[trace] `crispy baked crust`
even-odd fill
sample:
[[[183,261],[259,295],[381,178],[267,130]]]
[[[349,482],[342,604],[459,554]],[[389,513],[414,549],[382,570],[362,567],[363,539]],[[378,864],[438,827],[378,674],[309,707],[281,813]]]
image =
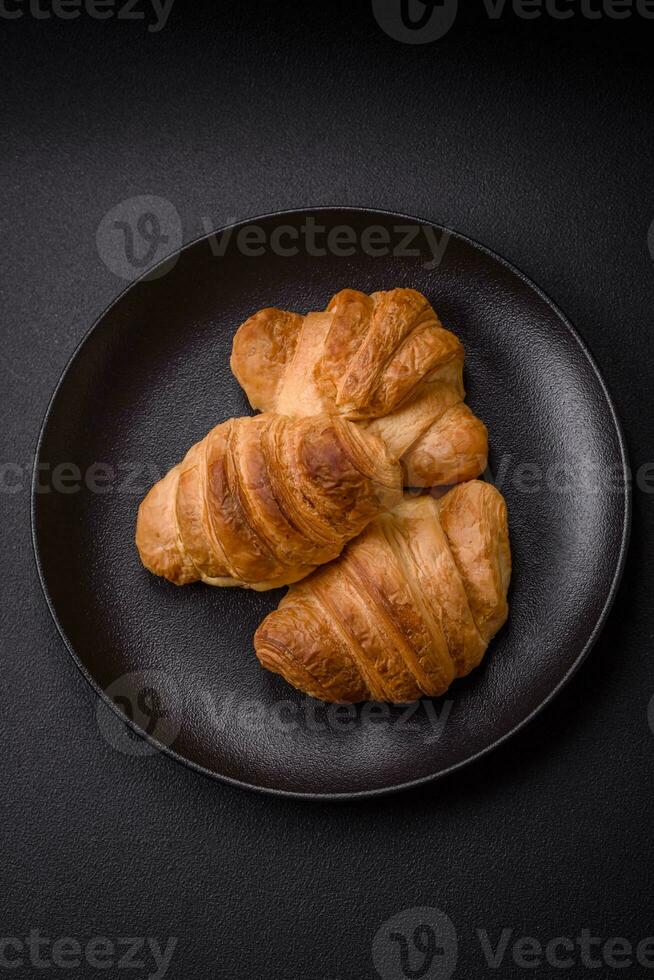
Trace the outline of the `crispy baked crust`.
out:
[[[231,368],[254,408],[298,417],[324,413],[351,419],[378,435],[402,464],[406,486],[431,486],[451,484],[480,475],[487,463],[487,429],[464,404],[463,368],[465,352],[458,338],[444,327],[426,298],[416,290],[400,288],[368,295],[348,288],[334,295],[325,311],[302,316],[274,309],[261,310],[243,324],[235,335],[231,359]]]
[[[401,495],[401,472],[379,439],[339,417],[322,416],[294,419],[272,413],[256,417],[233,419],[216,427],[150,491],[139,507],[135,541],[145,567],[179,585],[201,580],[213,585],[243,585],[264,591],[300,580],[317,566],[338,557],[343,547],[385,508],[394,506]]]
[[[466,675],[480,663],[490,641],[508,616],[507,596],[511,567],[506,504],[501,494],[488,483],[473,481],[458,485],[438,501],[429,496],[406,498],[390,513],[379,515],[339,558],[298,585],[292,586],[276,611],[268,615],[255,634],[255,652],[264,667],[279,674],[299,690],[325,701],[354,702],[370,699],[400,703],[443,694],[455,678]]]

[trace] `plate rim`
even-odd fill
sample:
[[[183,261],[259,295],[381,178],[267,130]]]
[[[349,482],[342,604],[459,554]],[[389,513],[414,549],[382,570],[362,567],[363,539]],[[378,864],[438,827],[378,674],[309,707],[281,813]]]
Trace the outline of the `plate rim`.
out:
[[[33,457],[34,465],[30,490],[30,519],[32,548],[41,589],[58,633],[73,661],[98,698],[127,726],[159,752],[199,774],[242,790],[254,791],[266,795],[318,802],[354,802],[407,791],[441,779],[479,760],[501,746],[525,727],[556,698],[584,663],[604,627],[618,592],[626,564],[632,525],[632,489],[628,454],[623,429],[612,398],[600,369],[582,336],[556,303],[529,277],[511,262],[478,241],[445,225],[399,211],[361,206],[339,205],[319,205],[278,210],[240,219],[198,236],[169,253],[152,267],[128,283],[101,312],[84,333],[69,357],[49,399],[40,427]],[[574,662],[539,704],[508,731],[475,753],[437,772],[401,783],[363,790],[327,792],[291,790],[256,784],[214,771],[182,755],[173,748],[160,743],[125,715],[109,697],[80,659],[60,622],[47,585],[40,555],[36,526],[38,467],[49,423],[59,392],[80,352],[109,313],[135,285],[146,280],[170,260],[211,237],[242,226],[270,219],[304,215],[318,212],[334,212],[379,215],[426,225],[445,233],[486,254],[514,275],[538,295],[566,329],[591,367],[604,397],[616,431],[624,480],[624,510],[621,542],[609,590],[589,638]]]

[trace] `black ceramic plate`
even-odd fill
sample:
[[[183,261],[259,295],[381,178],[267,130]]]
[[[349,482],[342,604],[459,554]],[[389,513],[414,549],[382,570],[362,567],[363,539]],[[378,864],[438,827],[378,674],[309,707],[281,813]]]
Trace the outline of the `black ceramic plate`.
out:
[[[629,527],[629,497],[623,441],[609,396],[588,351],[564,317],[539,290],[506,262],[466,238],[403,216],[352,209],[321,209],[268,216],[235,227],[217,240],[202,239],[182,249],[172,267],[132,284],[97,322],[74,355],[52,399],[40,438],[33,498],[34,543],[45,594],[66,646],[103,699],[97,713],[102,731],[126,752],[153,751],[105,706],[110,703],[158,746],[206,773],[256,789],[316,797],[361,795],[393,790],[439,776],[481,755],[516,731],[561,688],[587,654],[608,612],[622,569]],[[283,593],[173,586],[144,571],[132,543],[136,510],[144,491],[217,422],[249,412],[246,399],[228,369],[232,337],[238,325],[255,310],[271,305],[301,311],[323,308],[334,291],[347,286],[367,291],[407,285],[422,290],[466,346],[468,401],[489,427],[492,450],[488,474],[507,497],[514,562],[510,618],[479,669],[438,700],[403,708],[380,706],[328,707],[303,697],[258,666],[251,638],[262,617],[275,607]]]

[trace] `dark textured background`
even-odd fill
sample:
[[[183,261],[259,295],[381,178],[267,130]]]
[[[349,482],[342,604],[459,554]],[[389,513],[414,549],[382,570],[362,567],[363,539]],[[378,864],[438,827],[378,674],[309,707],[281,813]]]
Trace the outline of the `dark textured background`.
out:
[[[3,459],[24,465],[26,474],[15,492],[0,494],[3,533],[2,584],[0,935],[25,936],[33,927],[50,936],[178,936],[179,944],[168,978],[373,978],[372,940],[383,920],[408,906],[437,906],[450,916],[459,934],[458,978],[498,975],[487,968],[474,930],[575,938],[583,928],[636,942],[654,932],[651,898],[653,738],[646,715],[653,688],[652,496],[635,491],[632,545],[623,587],[602,639],[570,686],[527,730],[483,762],[424,790],[360,805],[301,804],[245,793],[202,778],[163,757],[128,758],[112,749],[98,733],[93,695],[62,646],[40,592],[30,543],[28,469],[43,414],[55,383],[79,338],[124,285],[103,266],[95,247],[95,229],[108,208],[131,195],[152,193],[171,199],[182,216],[186,240],[202,233],[201,216],[216,224],[279,208],[337,203],[388,208],[426,216],[483,241],[522,268],[562,306],[594,351],[622,417],[634,469],[653,458],[651,319],[654,273],[646,238],[654,213],[654,128],[652,124],[654,22],[518,22],[507,15],[496,23],[468,10],[445,39],[423,47],[397,44],[380,31],[366,3],[218,3],[205,7],[178,0],[165,31],[150,35],[139,22],[0,21],[2,107],[0,185]],[[524,975],[508,956],[501,977]],[[29,965],[13,976],[33,976]]]

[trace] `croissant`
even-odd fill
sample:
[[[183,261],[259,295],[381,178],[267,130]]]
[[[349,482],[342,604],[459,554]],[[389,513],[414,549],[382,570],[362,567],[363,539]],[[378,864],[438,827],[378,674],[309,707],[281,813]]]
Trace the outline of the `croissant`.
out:
[[[414,289],[400,288],[368,295],[348,288],[334,295],[325,312],[314,312],[305,316],[276,309],[262,309],[238,328],[233,344],[231,367],[254,409],[298,416],[326,413],[351,419],[383,440],[393,457],[402,461],[405,485],[419,487],[452,484],[478,476],[485,469],[487,460],[487,433],[484,425],[465,404],[463,378],[464,350],[456,336],[444,328],[427,299]]]
[[[240,585],[263,591],[300,580],[316,567],[337,557],[346,543],[357,535],[383,508],[394,506],[401,497],[401,470],[378,438],[337,417],[288,418],[273,413],[260,416],[234,419],[217,426],[188,452],[185,458],[149,491],[139,508],[135,540],[142,562],[149,570],[179,585],[199,580],[216,586]]]
[[[281,675],[296,688],[320,700],[334,702],[385,701],[399,703],[443,694],[455,678],[464,676],[480,663],[489,642],[508,617],[507,594],[511,570],[506,504],[501,494],[490,484],[474,481],[458,485],[437,501],[429,496],[405,497],[393,512],[381,515],[344,552],[339,559],[288,591],[277,609],[265,618],[255,633],[255,649],[262,666]]]

